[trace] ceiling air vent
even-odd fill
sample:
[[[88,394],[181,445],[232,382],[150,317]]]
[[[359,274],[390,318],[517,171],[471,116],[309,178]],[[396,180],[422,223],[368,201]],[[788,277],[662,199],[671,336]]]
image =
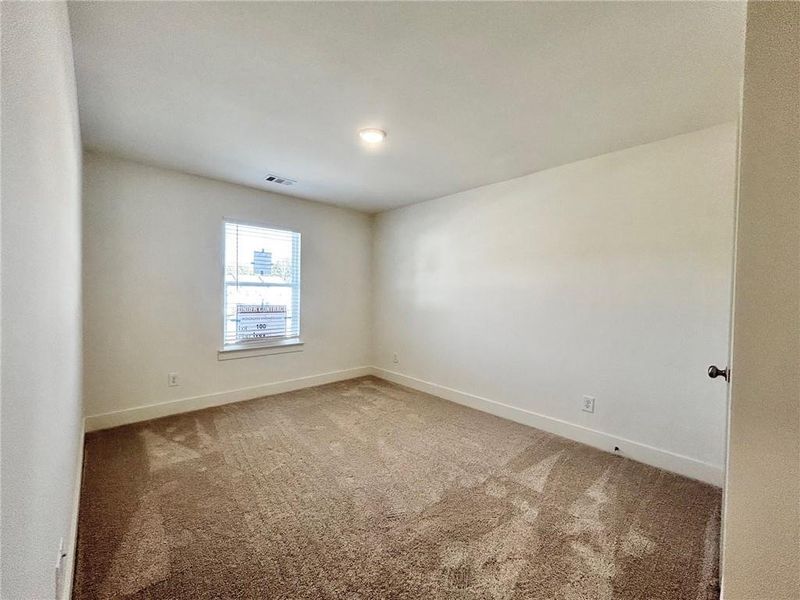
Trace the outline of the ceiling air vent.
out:
[[[272,173],[268,173],[265,177],[265,181],[269,183],[284,185],[289,186],[294,185],[298,181],[291,179]]]

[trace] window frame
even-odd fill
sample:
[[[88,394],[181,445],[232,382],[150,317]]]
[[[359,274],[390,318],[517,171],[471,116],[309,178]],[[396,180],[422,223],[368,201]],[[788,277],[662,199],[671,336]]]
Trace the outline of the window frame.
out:
[[[304,343],[301,336],[302,318],[302,232],[283,225],[277,225],[254,221],[223,217],[220,229],[219,273],[221,274],[220,337],[218,356],[218,360],[224,360],[302,351]],[[300,275],[296,284],[266,284],[262,287],[287,287],[296,289],[298,300],[296,304],[298,308],[298,314],[294,318],[298,319],[297,335],[277,338],[269,340],[263,340],[226,345],[226,296],[227,292],[226,277],[226,228],[228,224],[277,230],[297,234],[299,243],[298,250],[298,268]]]

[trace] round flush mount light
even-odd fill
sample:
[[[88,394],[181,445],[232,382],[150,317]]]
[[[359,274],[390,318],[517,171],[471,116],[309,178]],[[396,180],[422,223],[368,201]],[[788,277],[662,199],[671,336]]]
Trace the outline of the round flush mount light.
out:
[[[369,144],[375,144],[380,143],[384,141],[386,137],[386,132],[382,130],[374,128],[367,128],[361,129],[358,133],[360,138],[365,142]]]

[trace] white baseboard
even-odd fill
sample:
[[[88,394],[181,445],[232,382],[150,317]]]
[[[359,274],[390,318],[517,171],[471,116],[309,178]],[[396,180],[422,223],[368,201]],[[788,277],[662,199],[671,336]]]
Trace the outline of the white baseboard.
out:
[[[485,412],[539,429],[610,452],[614,452],[614,447],[619,447],[621,451],[617,453],[633,460],[721,487],[724,481],[724,472],[723,467],[703,462],[644,444],[612,435],[479,396],[377,367],[372,367],[371,372],[375,376]]]
[[[617,446],[622,450],[619,454],[640,462],[721,487],[724,481],[724,468],[661,449],[540,414],[524,409],[378,367],[358,367],[207,395],[185,398],[172,401],[90,416],[85,418],[85,430],[88,432],[192,411],[349,379],[366,375],[372,375],[467,406],[552,433],[610,452]]]
[[[238,389],[206,395],[185,398],[156,404],[141,406],[123,410],[89,416],[85,418],[86,431],[89,432],[118,426],[192,411],[286,392],[372,374],[372,367],[358,367],[349,369],[329,372],[298,378],[274,382],[262,385]]]
[[[82,481],[84,454],[85,420],[81,424],[78,454],[76,458],[76,469],[74,481],[72,511],[69,536],[65,549],[66,555],[63,566],[60,596],[57,600],[69,600],[72,596],[72,592],[76,562],[79,512]]]

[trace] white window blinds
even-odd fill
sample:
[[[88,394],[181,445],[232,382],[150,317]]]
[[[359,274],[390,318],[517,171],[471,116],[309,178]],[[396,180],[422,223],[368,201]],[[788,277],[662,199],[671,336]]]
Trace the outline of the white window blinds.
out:
[[[225,221],[224,227],[225,245],[224,266],[224,332],[223,349],[239,346],[261,346],[300,336],[300,233]]]

